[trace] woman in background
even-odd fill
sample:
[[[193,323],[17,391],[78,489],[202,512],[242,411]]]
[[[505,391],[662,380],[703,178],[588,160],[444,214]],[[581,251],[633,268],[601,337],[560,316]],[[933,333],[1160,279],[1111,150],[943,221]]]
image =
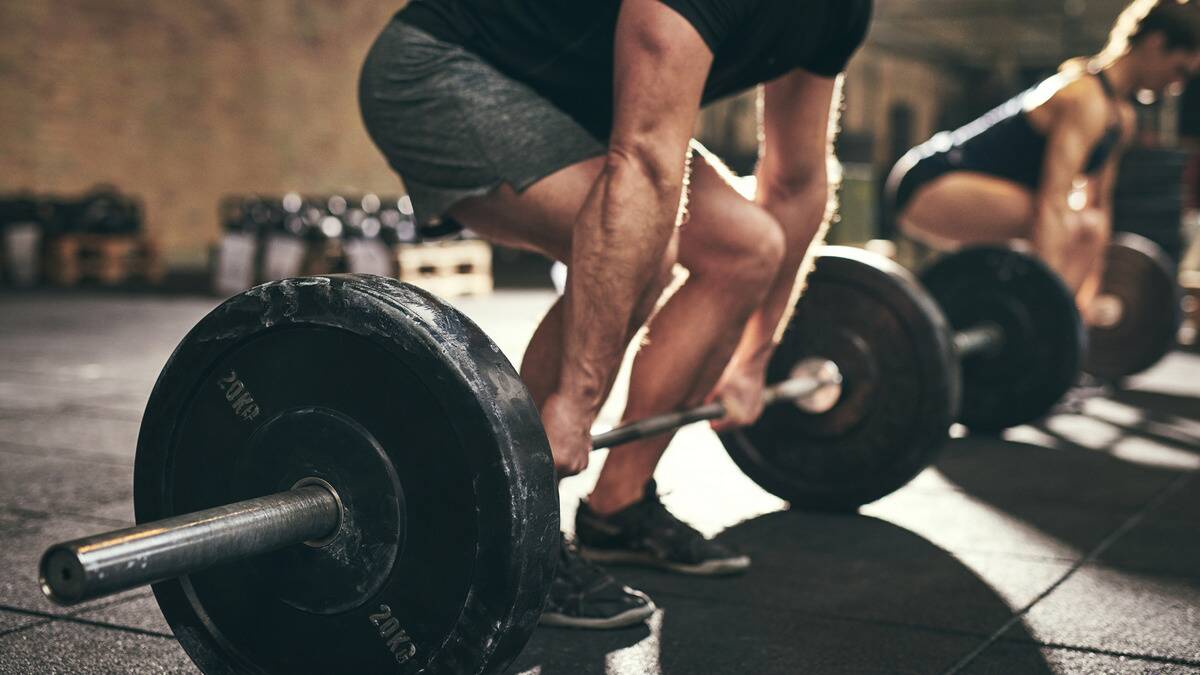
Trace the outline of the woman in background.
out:
[[[1160,94],[1185,82],[1200,70],[1200,0],[1136,0],[1119,17],[1101,54],[1070,61],[1058,73],[959,130],[941,133],[907,153],[896,165],[887,183],[892,212],[903,232],[934,247],[948,250],[962,245],[1027,241],[1041,258],[1064,279],[1084,315],[1100,286],[1103,256],[1111,231],[1112,196],[1121,151],[1134,135],[1136,120],[1130,100],[1135,93],[1144,90]]]

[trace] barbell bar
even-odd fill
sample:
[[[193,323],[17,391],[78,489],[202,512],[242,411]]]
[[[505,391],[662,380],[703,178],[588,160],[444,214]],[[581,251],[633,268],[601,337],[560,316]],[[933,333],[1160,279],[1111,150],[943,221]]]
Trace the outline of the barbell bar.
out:
[[[818,358],[803,359],[794,367],[790,379],[770,386],[764,393],[764,405],[768,406],[780,401],[790,401],[807,414],[823,414],[837,404],[843,380],[840,369],[834,361]],[[592,450],[608,448],[671,431],[696,422],[720,419],[728,412],[719,400],[687,410],[656,416],[624,425],[592,437]],[[1004,330],[996,324],[983,323],[954,333],[952,343],[956,354],[962,359],[1003,348]]]
[[[789,401],[806,410],[829,409],[836,401],[838,392],[843,381],[840,371],[834,362],[824,359],[810,359],[800,363],[793,371],[791,378],[768,387],[764,393],[764,405],[769,406],[779,402]],[[592,449],[597,450],[612,447],[664,433],[697,422],[719,419],[728,414],[725,407],[719,400],[683,411],[669,413],[626,424],[592,436]],[[833,396],[820,397],[823,392],[832,392]]]
[[[964,330],[955,332],[952,341],[955,351],[960,358],[968,358],[972,356],[995,351],[1003,347],[1005,334],[1002,328],[995,324],[989,323],[984,323]]]

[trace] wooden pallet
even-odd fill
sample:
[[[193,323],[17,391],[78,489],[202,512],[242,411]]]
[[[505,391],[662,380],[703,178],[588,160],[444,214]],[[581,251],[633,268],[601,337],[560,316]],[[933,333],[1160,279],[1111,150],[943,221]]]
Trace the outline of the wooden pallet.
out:
[[[1200,351],[1200,271],[1189,271],[1181,274],[1180,280],[1183,291],[1184,324],[1180,332],[1179,340],[1182,345],[1196,351]]]
[[[84,280],[94,280],[105,285],[117,285],[136,278],[152,284],[160,284],[166,273],[158,247],[155,242],[141,235],[118,235],[71,234],[52,237],[46,244],[45,274],[50,282],[60,286],[73,286]]]
[[[487,243],[475,240],[430,243],[399,246],[396,251],[398,274],[400,280],[423,288],[440,297],[490,294],[493,289],[492,264],[492,249]]]

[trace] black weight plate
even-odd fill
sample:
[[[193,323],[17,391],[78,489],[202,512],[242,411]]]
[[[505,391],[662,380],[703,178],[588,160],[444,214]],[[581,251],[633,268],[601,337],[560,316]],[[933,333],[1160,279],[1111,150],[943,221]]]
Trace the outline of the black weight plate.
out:
[[[269,593],[278,600],[308,612],[334,614],[354,609],[376,594],[389,577],[403,545],[407,518],[403,491],[389,455],[369,431],[345,415],[330,409],[306,407],[284,411],[263,424],[250,440],[248,448],[238,454],[233,480],[238,499],[248,499],[316,481],[334,488],[342,505],[342,521],[337,533],[312,546],[292,546],[246,561],[258,572],[257,584],[271,587]],[[221,583],[236,584],[247,572],[243,566],[225,568],[235,577]]]
[[[809,357],[827,358],[838,364],[844,379],[842,395],[834,409],[819,415],[805,413],[795,406],[782,403],[769,408],[755,425],[720,435],[725,447],[742,470],[759,485],[797,507],[837,511],[854,509],[899,489],[934,460],[956,415],[958,372],[950,351],[948,330],[937,308],[907,272],[887,259],[856,249],[826,246],[819,257],[785,335],[769,364],[768,381],[786,380],[795,364]]]
[[[1039,419],[1047,413],[1076,382],[1081,365],[1086,337],[1072,294],[1054,272],[1036,258],[1005,248],[976,247],[943,257],[923,272],[920,278],[932,296],[940,304],[951,326],[958,331],[988,322],[1000,326],[1006,337],[1000,351],[969,355],[962,359],[962,401],[959,421],[977,432],[995,432]]]
[[[393,559],[385,549],[339,577],[328,575],[330,557],[318,555],[311,569],[288,569],[271,581],[272,559],[305,566],[311,551],[288,551],[224,565],[153,586],[158,602],[181,644],[204,672],[490,672],[504,668],[520,651],[536,624],[553,571],[558,534],[557,495],[551,457],[535,407],[514,370],[494,344],[468,319],[420,290],[384,278],[349,275],[283,281],[257,287],[222,304],[190,331],[160,375],[143,418],[135,467],[135,509],[139,523],[242,499],[251,491],[274,492],[298,476],[317,474],[343,493],[348,513],[398,521],[402,534],[382,536],[377,521],[353,528],[368,544],[397,549]],[[359,579],[364,588],[330,596],[287,584],[340,584]],[[312,422],[319,414],[338,418],[331,422]]]
[[[1111,296],[1119,301],[1121,309],[1120,320],[1113,325],[1104,327],[1092,326],[1089,330],[1089,349],[1085,365],[1086,371],[1100,378],[1116,380],[1139,373],[1155,365],[1173,348],[1182,319],[1181,295],[1173,264],[1158,246],[1144,237],[1130,233],[1121,233],[1114,236],[1107,252],[1101,295]]]
[[[1157,200],[1152,203],[1143,204],[1136,202],[1128,203],[1114,209],[1114,218],[1119,222],[1126,222],[1135,223],[1141,226],[1149,226],[1162,229],[1180,230],[1181,218],[1184,208],[1183,196],[1180,195],[1171,200]]]

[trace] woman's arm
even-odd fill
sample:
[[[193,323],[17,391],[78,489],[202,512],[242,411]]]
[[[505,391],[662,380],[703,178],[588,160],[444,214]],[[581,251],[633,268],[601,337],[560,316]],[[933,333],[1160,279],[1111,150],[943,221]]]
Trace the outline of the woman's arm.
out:
[[[1099,176],[1089,182],[1087,190],[1087,206],[1088,216],[1102,233],[1103,240],[1100,244],[1101,251],[1106,246],[1113,230],[1113,198],[1120,165],[1125,151],[1136,135],[1136,115],[1128,104],[1121,104],[1120,111],[1122,134],[1121,142],[1113,152]],[[1104,255],[1098,255],[1077,293],[1077,302],[1081,308],[1087,308],[1100,290],[1104,272]]]
[[[1072,261],[1074,236],[1073,225],[1077,220],[1068,201],[1077,179],[1082,175],[1089,155],[1108,127],[1110,116],[1109,102],[1097,83],[1081,80],[1066,86],[1047,103],[1051,117],[1041,181],[1036,196],[1036,216],[1032,236],[1034,246],[1045,262],[1062,276],[1069,286],[1077,289],[1083,280]]]

